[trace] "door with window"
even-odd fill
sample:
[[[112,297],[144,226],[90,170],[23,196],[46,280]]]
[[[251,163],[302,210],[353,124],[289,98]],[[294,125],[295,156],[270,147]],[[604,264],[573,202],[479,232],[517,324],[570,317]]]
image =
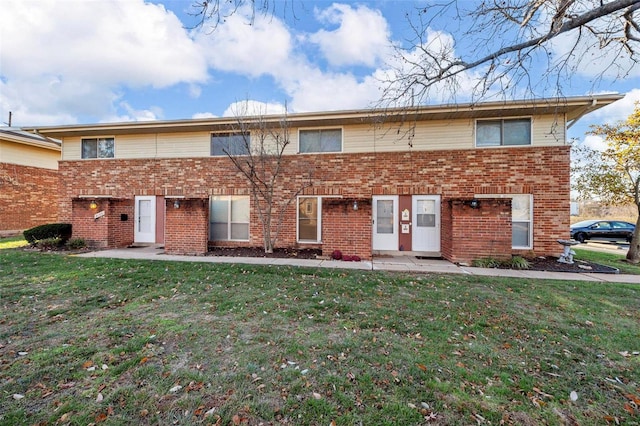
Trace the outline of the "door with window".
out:
[[[137,243],[155,243],[156,237],[156,196],[135,196],[135,224],[134,241]]]
[[[372,245],[373,250],[398,250],[398,196],[378,196],[373,198],[373,230]]]
[[[412,197],[412,250],[417,251],[440,252],[440,196],[436,195],[418,195]]]

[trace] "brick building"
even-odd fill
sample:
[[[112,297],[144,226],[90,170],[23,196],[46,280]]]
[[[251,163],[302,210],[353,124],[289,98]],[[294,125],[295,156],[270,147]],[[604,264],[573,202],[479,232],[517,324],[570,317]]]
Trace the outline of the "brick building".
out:
[[[1,127],[0,132],[0,234],[13,234],[34,226],[58,221],[58,164],[61,154],[61,147],[60,143],[37,134],[27,132],[11,127]]]
[[[44,127],[37,130],[47,136],[62,140],[63,153],[59,171],[61,220],[72,222],[74,235],[100,247],[120,247],[135,243],[163,244],[168,253],[204,254],[210,245],[262,246],[262,227],[255,199],[251,197],[250,183],[224,152],[231,151],[237,159],[248,153],[242,143],[250,141],[251,149],[289,139],[280,165],[283,171],[275,185],[276,200],[293,200],[283,212],[277,246],[321,249],[325,255],[335,250],[367,259],[378,253],[406,252],[427,256],[440,256],[458,263],[484,257],[506,258],[515,254],[546,255],[558,253],[557,238],[568,238],[570,198],[570,148],[566,139],[566,128],[587,113],[621,99],[618,94],[587,97],[420,107],[412,110],[367,110],[293,114],[282,116],[227,118]],[[272,157],[267,167],[276,165]]]

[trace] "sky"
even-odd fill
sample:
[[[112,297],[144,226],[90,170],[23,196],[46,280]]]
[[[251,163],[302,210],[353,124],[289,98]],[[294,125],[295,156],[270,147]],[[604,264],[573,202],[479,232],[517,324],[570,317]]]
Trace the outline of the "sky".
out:
[[[195,29],[198,21],[190,0],[1,0],[0,5],[0,125],[7,125],[10,111],[13,126],[40,126],[232,116],[244,111],[244,104],[257,113],[304,112],[368,108],[378,104],[381,97],[381,78],[399,64],[393,47],[406,46],[412,34],[407,14],[415,19],[417,8],[427,6],[431,1],[323,1],[275,0],[276,14],[258,14],[251,20],[251,10],[243,8],[213,29],[211,22]],[[617,92],[626,95],[624,99],[585,117],[567,135],[597,147],[603,140],[585,134],[589,124],[612,123],[626,118],[640,99],[640,67],[636,67],[623,79],[604,78],[594,83],[593,69],[604,69],[611,60],[603,58],[581,68],[563,90],[565,95],[582,96],[594,93]],[[446,18],[431,22],[426,36],[456,39],[455,29]],[[428,101],[433,104],[451,102],[451,93],[435,93]],[[460,41],[453,47],[459,55],[472,48],[474,40]],[[471,95],[463,84],[455,94],[455,101],[469,101]],[[565,45],[561,40],[552,46],[552,53],[560,55]]]

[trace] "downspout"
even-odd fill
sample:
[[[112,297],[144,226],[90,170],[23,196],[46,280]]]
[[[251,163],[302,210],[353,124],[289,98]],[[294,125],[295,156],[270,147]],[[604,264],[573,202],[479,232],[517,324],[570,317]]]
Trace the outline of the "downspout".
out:
[[[592,99],[591,105],[584,108],[582,112],[567,125],[567,129],[571,128],[571,127],[585,115],[589,113],[597,104],[597,99]]]

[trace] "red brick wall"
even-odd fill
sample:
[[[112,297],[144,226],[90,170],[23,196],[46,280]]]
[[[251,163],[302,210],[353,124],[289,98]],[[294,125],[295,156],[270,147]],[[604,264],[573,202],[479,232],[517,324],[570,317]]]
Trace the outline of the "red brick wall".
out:
[[[97,206],[94,210],[89,207],[92,200],[82,199],[75,199],[71,201],[72,209],[72,238],[81,238],[85,240],[88,246],[92,247],[101,248],[109,247],[109,223],[110,216],[106,213],[109,209],[109,200],[95,200]],[[94,216],[98,213],[104,211],[105,215],[96,219]]]
[[[47,223],[55,223],[59,221],[58,195],[58,172],[54,170],[3,163],[0,163],[0,231],[19,231]]]
[[[469,204],[469,200],[456,200],[447,201],[447,238],[444,242],[446,247],[443,251],[447,253],[446,257],[453,262],[468,263],[475,259],[490,257],[497,259],[507,259],[511,257],[512,236],[511,211],[511,199],[482,199],[478,208],[472,208]]]
[[[180,200],[180,208],[173,208],[174,199],[166,199],[165,234],[165,252],[171,254],[184,254],[197,255],[207,253],[209,207],[209,203],[208,199],[184,199]]]
[[[358,210],[353,210],[353,199],[332,199],[328,198],[323,200],[322,207],[322,254],[329,257],[334,250],[340,250],[343,255],[356,255],[364,259],[371,259],[372,250],[371,211],[371,200],[358,200]]]
[[[288,175],[279,183],[277,190],[289,196],[305,182],[310,172],[313,176],[313,186],[304,190],[304,195],[321,195],[370,200],[373,195],[437,194],[442,196],[442,251],[446,258],[455,255],[445,244],[453,237],[447,227],[447,203],[449,199],[471,198],[476,194],[534,194],[534,247],[527,254],[555,254],[558,250],[556,239],[569,237],[569,146],[554,147],[528,147],[440,151],[413,151],[397,153],[300,155],[287,157],[283,166]],[[184,195],[188,197],[208,199],[211,195],[250,194],[248,183],[227,158],[203,158],[131,160],[65,161],[60,162],[61,188],[61,220],[71,220],[70,200],[81,195],[94,194],[110,195],[121,199],[133,199],[135,195]],[[323,238],[325,245],[342,244],[347,245],[358,236],[359,241],[356,254],[364,258],[371,256],[371,207],[353,216],[361,230],[338,241],[329,232],[329,225],[341,233],[352,228],[339,220],[341,211],[329,208],[323,211]],[[296,202],[288,206],[279,240],[279,246],[296,246]],[[254,210],[251,216],[251,240],[247,245],[262,246],[262,230]],[[175,222],[167,218],[166,229],[167,234]],[[169,247],[176,247],[179,231]],[[193,228],[188,237],[193,238]],[[203,247],[199,242],[193,246]],[[207,236],[205,228],[202,235]]]

